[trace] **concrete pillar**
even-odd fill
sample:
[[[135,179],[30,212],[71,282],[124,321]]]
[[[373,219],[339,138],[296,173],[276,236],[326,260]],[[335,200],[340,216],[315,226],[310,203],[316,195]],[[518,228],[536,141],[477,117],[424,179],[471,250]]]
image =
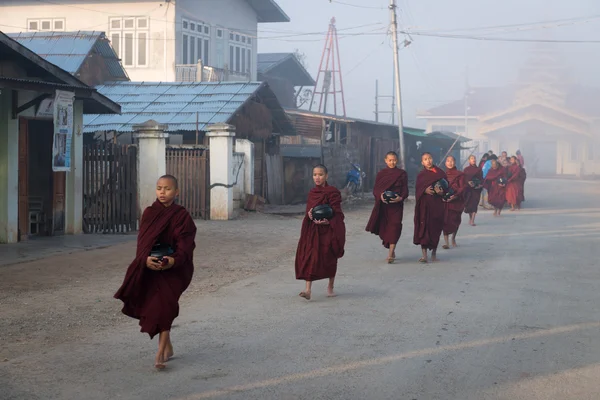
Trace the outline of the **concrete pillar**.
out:
[[[19,128],[18,119],[12,119],[11,111],[12,109],[12,90],[1,89],[0,92],[0,243],[16,243],[18,240],[18,146]]]
[[[219,123],[209,126],[207,134],[209,138],[210,160],[210,220],[228,220],[234,218],[233,195],[234,178],[233,175],[233,142],[235,135],[235,128],[231,125]]]
[[[167,125],[160,124],[152,119],[142,124],[133,126],[134,133],[133,137],[138,140],[138,202],[140,217],[145,208],[151,205],[156,199],[156,182],[159,177],[166,174],[166,140],[170,135],[166,133]]]
[[[73,106],[73,133],[71,145],[71,171],[66,173],[65,215],[65,234],[81,234],[83,231],[83,102],[80,100],[75,100]]]
[[[236,139],[236,151],[240,153],[244,153],[245,176],[243,177],[244,181],[244,194],[254,194],[254,143],[249,140],[245,139]]]

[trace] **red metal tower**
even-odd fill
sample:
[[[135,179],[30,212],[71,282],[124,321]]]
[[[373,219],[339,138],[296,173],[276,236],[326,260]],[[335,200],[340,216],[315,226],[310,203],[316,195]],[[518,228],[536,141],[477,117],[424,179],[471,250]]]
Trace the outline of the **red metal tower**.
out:
[[[315,95],[320,95],[318,112],[327,113],[327,109],[329,97],[333,95],[333,103],[334,115],[337,115],[337,103],[338,93],[341,97],[341,104],[344,118],[346,115],[345,102],[343,89],[343,85],[337,29],[335,25],[336,21],[334,16],[331,20],[328,31],[316,81],[315,88],[312,97],[309,110],[311,110],[315,104]],[[319,81],[323,79],[321,90],[319,92]]]

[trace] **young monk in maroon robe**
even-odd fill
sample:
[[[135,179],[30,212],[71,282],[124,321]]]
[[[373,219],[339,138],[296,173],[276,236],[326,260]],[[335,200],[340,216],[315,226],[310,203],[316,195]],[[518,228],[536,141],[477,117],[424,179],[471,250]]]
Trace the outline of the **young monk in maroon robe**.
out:
[[[526,171],[521,162],[518,156],[517,158],[517,165],[518,163],[521,168],[520,169],[520,177],[518,181],[520,190],[519,191],[519,209],[521,209],[522,205],[522,204],[525,200],[524,191],[524,187],[527,176]]]
[[[476,156],[472,155],[469,158],[469,165],[464,169],[465,181],[467,184],[464,194],[465,205],[464,212],[470,215],[469,225],[476,226],[475,221],[481,197],[483,178],[483,176],[481,168],[477,166]],[[473,179],[478,179],[480,183],[479,185],[474,185]]]
[[[387,263],[393,263],[396,256],[395,251],[396,245],[401,235],[403,224],[403,202],[408,196],[408,177],[405,171],[396,167],[399,158],[395,152],[390,152],[386,154],[385,161],[387,167],[379,172],[376,177],[373,192],[375,199],[375,204],[370,218],[366,227],[366,231],[378,235],[381,239],[385,248],[389,249]],[[385,191],[392,191],[398,195],[389,201],[385,199],[383,195]]]
[[[338,259],[343,257],[346,235],[344,216],[341,206],[341,194],[338,189],[327,184],[327,168],[322,165],[318,165],[313,168],[313,179],[316,185],[309,193],[306,210],[306,214],[302,223],[301,234],[297,249],[295,264],[296,279],[306,281],[305,290],[298,295],[307,300],[311,299],[312,282],[324,279],[329,279],[327,292],[328,297],[335,297],[334,284],[337,268]],[[314,220],[312,213],[313,208],[326,203],[333,209],[334,215],[330,220]]]
[[[454,156],[448,156],[446,160],[446,173],[450,188],[453,189],[454,193],[449,199],[445,201],[445,219],[443,229],[445,243],[442,247],[445,249],[450,249],[449,238],[452,234],[452,246],[457,248],[456,236],[459,229],[464,208],[464,201],[463,196],[466,189],[466,185],[463,172],[459,171],[456,167],[456,162]]]
[[[190,283],[194,272],[193,253],[195,246],[196,225],[185,208],[173,203],[179,192],[176,178],[166,174],[158,180],[156,189],[157,201],[144,211],[141,221],[137,244],[136,258],[128,268],[123,284],[114,297],[123,301],[124,305],[122,311],[125,315],[140,320],[141,332],[148,333],[151,339],[159,333],[158,351],[155,360],[155,368],[164,370],[166,362],[174,355],[173,347],[170,338],[170,331],[174,320],[179,314],[178,300]],[[161,259],[150,256],[152,248],[157,243],[171,248],[174,252],[169,256],[165,256]]]
[[[506,189],[506,200],[511,207],[510,211],[515,211],[520,208],[521,202],[521,183],[522,177],[521,170],[522,168],[518,165],[517,157],[513,156],[510,159],[510,166],[508,169],[508,181]]]
[[[494,208],[494,216],[499,217],[506,202],[506,185],[498,183],[500,178],[507,179],[507,173],[506,168],[502,167],[498,161],[494,159],[485,179],[485,183],[488,191],[488,201]]]
[[[414,231],[413,244],[421,246],[422,252],[422,258],[418,261],[421,263],[428,263],[427,249],[432,251],[432,261],[437,261],[437,250],[444,223],[445,210],[444,203],[441,196],[443,192],[436,192],[434,188],[434,183],[443,178],[446,178],[446,174],[438,167],[433,164],[433,159],[430,153],[424,153],[422,156],[422,164],[424,168],[417,177],[416,184],[416,201],[414,217]]]

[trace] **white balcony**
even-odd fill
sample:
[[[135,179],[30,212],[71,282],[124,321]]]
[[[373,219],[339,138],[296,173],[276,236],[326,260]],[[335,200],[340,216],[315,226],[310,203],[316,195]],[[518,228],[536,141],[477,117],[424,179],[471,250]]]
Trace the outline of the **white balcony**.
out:
[[[198,64],[176,65],[176,81],[181,82],[246,82],[250,81],[251,73],[245,73],[230,71],[227,67],[224,69],[214,67],[204,66],[200,63]]]

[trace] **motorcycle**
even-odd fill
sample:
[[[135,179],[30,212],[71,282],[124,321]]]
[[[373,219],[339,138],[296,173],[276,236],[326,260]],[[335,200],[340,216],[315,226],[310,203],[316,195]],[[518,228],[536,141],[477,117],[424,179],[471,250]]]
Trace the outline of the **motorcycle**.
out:
[[[349,170],[347,174],[347,181],[345,187],[349,195],[354,195],[358,193],[362,193],[363,185],[363,181],[367,174],[361,170],[360,164],[356,163],[351,163],[352,169]]]

